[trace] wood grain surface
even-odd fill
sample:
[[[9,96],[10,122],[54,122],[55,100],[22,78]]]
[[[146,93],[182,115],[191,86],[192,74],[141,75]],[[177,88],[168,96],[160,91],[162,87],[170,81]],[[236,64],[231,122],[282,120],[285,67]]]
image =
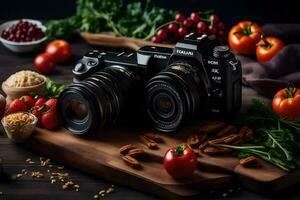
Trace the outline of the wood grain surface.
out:
[[[239,159],[231,156],[209,156],[201,153],[198,158],[199,168],[193,177],[177,181],[170,177],[165,171],[162,164],[164,154],[169,147],[185,142],[187,137],[195,131],[199,125],[195,125],[186,128],[174,135],[162,134],[157,132],[164,141],[157,150],[153,150],[149,149],[139,142],[139,135],[145,133],[142,131],[136,131],[133,129],[117,129],[100,131],[95,134],[85,138],[81,138],[73,135],[64,129],[54,132],[43,129],[37,128],[34,136],[24,145],[30,149],[40,152],[45,155],[75,167],[81,170],[90,172],[104,178],[139,189],[141,185],[147,185],[149,193],[155,194],[161,197],[171,199],[175,198],[178,199],[197,195],[201,195],[201,189],[221,186],[225,183],[229,183],[231,175],[235,175],[246,188],[259,192],[278,191],[287,188],[300,181],[300,169],[290,173],[287,173],[272,165],[262,160],[259,160],[260,167],[256,168],[245,168],[239,164]],[[141,161],[143,169],[139,170],[132,169],[123,162],[119,153],[119,148],[127,144],[132,144],[138,147],[144,148],[150,157]],[[191,189],[191,185],[196,189]],[[125,177],[120,179],[117,177]],[[131,180],[130,183],[126,180]]]
[[[64,129],[54,132],[43,129],[37,128],[32,138],[25,143],[25,146],[30,149],[84,171],[89,172],[103,178],[122,184],[127,185],[136,189],[140,190],[147,187],[147,192],[166,199],[175,199],[190,198],[196,196],[201,196],[201,193],[209,188],[217,188],[223,185],[231,183],[231,176],[219,173],[214,173],[201,170],[197,170],[195,174],[190,178],[179,180],[175,180],[166,173],[161,162],[163,155],[166,149],[171,146],[182,142],[177,140],[173,140],[169,137],[163,136],[165,143],[160,145],[158,150],[146,150],[150,157],[141,160],[142,170],[135,170],[125,164],[121,158],[119,152],[119,148],[124,145],[129,143],[137,146],[144,147],[138,141],[138,133],[131,131],[122,131],[118,130],[101,132],[97,135],[85,139],[74,136]],[[159,159],[153,159],[153,156],[161,158]]]

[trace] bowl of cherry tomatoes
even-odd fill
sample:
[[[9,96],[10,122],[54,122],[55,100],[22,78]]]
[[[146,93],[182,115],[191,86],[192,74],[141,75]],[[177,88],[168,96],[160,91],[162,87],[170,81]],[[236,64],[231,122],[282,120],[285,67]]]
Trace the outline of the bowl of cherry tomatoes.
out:
[[[47,39],[47,37],[45,33],[46,32],[46,28],[40,21],[28,19],[21,19],[19,20],[15,20],[6,22],[0,25],[0,40],[3,45],[8,49],[14,52],[21,53],[25,53],[30,52],[40,47]]]

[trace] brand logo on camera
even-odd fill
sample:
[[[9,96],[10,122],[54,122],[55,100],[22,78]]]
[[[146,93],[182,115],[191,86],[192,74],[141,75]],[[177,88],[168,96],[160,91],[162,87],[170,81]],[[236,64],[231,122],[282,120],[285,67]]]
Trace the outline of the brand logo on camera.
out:
[[[154,58],[161,59],[167,59],[167,57],[163,55],[155,54],[154,53]]]
[[[194,53],[190,51],[180,50],[181,49],[176,49],[176,53],[179,54],[185,55],[188,56],[194,56]]]

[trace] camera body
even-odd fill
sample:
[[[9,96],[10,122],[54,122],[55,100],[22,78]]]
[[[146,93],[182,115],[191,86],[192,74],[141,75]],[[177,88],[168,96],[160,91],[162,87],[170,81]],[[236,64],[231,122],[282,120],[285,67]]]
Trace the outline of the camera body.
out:
[[[161,47],[147,46],[140,48],[137,53],[120,53],[102,52],[95,50],[87,53],[76,65],[73,70],[74,78],[79,82],[70,87],[72,91],[68,95],[68,91],[64,92],[59,99],[60,108],[64,121],[69,121],[68,118],[65,97],[78,92],[81,84],[88,86],[90,85],[105,84],[109,86],[109,82],[105,83],[104,78],[111,79],[111,87],[115,88],[117,100],[120,104],[120,99],[129,99],[125,97],[132,91],[141,90],[140,86],[144,86],[145,105],[148,115],[153,123],[155,128],[164,132],[172,132],[177,130],[187,118],[191,118],[198,114],[210,114],[219,116],[231,114],[238,112],[241,106],[241,91],[242,75],[240,62],[235,57],[227,46],[220,46],[216,40],[212,39],[205,35],[199,36],[190,34],[176,44],[175,49]],[[73,124],[67,122],[67,127],[71,132],[80,134],[83,133],[92,132],[92,128],[88,128],[83,131],[74,131],[74,128],[69,128]],[[127,79],[127,87],[125,83],[117,83],[122,80]],[[124,105],[116,104],[110,107],[118,106],[122,107]],[[91,89],[91,93],[96,92],[96,89]],[[122,109],[120,108],[117,115],[119,115]],[[102,103],[98,101],[99,106]],[[101,81],[97,80],[97,76]]]

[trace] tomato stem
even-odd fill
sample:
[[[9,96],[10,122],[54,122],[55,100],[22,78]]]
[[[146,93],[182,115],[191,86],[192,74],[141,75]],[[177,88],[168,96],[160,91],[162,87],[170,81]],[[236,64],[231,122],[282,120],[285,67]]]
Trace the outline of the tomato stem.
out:
[[[177,146],[174,153],[175,156],[179,156],[183,155],[184,149],[184,147],[182,146]]]
[[[257,44],[257,46],[260,46],[268,48],[268,49],[272,47],[273,45],[271,42],[267,41],[264,35],[261,35],[261,41],[262,39],[264,43],[262,44]]]
[[[288,87],[287,85],[286,94],[287,98],[293,98],[295,95],[297,91],[297,88],[295,87],[294,86],[292,83],[289,83]]]
[[[252,22],[250,23],[245,27],[247,28],[245,28],[240,31],[235,32],[232,34],[239,34],[248,36],[252,34],[260,34],[260,32],[252,32],[251,28],[253,24]]]

